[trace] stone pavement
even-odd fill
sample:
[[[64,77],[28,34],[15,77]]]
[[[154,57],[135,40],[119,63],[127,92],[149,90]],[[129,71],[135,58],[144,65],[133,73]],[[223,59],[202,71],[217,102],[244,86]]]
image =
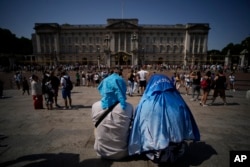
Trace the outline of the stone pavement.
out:
[[[21,166],[33,167],[40,166],[56,166],[75,167],[73,166],[88,167],[152,167],[159,166],[143,157],[133,157],[120,161],[111,161],[98,158],[93,148],[94,140],[93,131],[94,127],[91,120],[91,105],[101,98],[95,88],[81,87],[74,87],[72,94],[74,108],[70,110],[65,110],[59,109],[51,110],[43,109],[34,111],[31,96],[26,95],[22,95],[20,90],[4,90],[5,99],[0,99],[0,166],[8,166],[12,167]],[[250,127],[250,102],[245,97],[246,91],[241,91],[231,92],[227,91],[227,97],[228,105],[224,107],[220,98],[217,98],[215,106],[201,107],[198,102],[190,102],[190,96],[182,95],[190,108],[195,118],[201,133],[201,141],[196,143],[189,142],[187,155],[177,164],[172,166],[199,166],[206,167],[208,166],[229,167],[229,150],[250,150],[250,135],[249,131]],[[135,106],[140,101],[140,96],[128,97],[128,101]],[[59,104],[64,105],[60,95],[59,94]]]

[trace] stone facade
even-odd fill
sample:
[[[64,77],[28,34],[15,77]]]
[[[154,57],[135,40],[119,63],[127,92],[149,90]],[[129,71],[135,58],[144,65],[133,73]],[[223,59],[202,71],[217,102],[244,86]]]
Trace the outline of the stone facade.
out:
[[[64,24],[60,25],[56,23],[35,23],[35,32],[32,36],[33,48],[37,63],[48,64],[74,64],[76,63],[84,65],[112,66],[127,65],[132,66],[136,65],[153,64],[187,65],[202,64],[207,62],[207,49],[208,33],[210,29],[209,24],[194,23],[170,25],[159,25],[139,24],[138,19],[107,19],[107,24],[97,25],[99,24],[90,25],[86,24],[82,25],[76,25]]]

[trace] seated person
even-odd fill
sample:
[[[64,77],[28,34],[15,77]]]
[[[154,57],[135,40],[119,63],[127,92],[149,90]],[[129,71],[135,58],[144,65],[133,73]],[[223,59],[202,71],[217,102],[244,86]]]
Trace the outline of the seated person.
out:
[[[131,122],[133,115],[133,106],[129,103],[126,102],[126,84],[123,78],[118,75],[117,73],[113,73],[113,74],[107,77],[102,81],[98,87],[101,97],[101,101],[95,102],[92,106],[92,120],[96,127],[95,132],[95,141],[94,148],[98,156],[109,159],[120,159],[128,156],[128,139]],[[111,106],[115,107],[105,117],[98,126],[96,124],[101,117],[104,112],[108,110]]]
[[[198,128],[190,110],[178,91],[173,84],[173,83],[166,75],[156,74],[151,77],[149,81],[146,89],[136,109],[133,123],[132,128],[130,132],[129,145],[128,147],[129,151],[129,155],[142,154],[146,154],[147,157],[155,162],[176,162],[178,156],[181,157],[181,154],[184,154],[186,145],[185,140],[200,140],[200,136]]]

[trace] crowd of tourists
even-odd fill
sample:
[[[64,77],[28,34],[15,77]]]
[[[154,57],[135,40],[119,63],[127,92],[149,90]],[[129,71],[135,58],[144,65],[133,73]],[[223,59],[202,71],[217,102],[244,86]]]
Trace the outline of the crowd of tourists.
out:
[[[222,97],[224,104],[226,104],[225,96],[222,90],[218,91],[216,90],[224,85],[224,90],[228,87],[231,91],[235,91],[235,82],[236,78],[232,71],[229,76],[222,81],[220,75],[227,76],[223,73],[223,69],[218,66],[218,69],[211,70],[207,70],[203,72],[199,70],[189,70],[191,71],[183,70],[174,70],[176,71],[171,78],[178,91],[183,87],[185,89],[186,95],[192,95],[191,101],[199,101],[202,106],[207,106],[206,102],[208,97],[209,93],[216,97],[219,95]],[[45,92],[46,84],[45,80],[52,77],[59,79],[56,83],[52,82],[53,84],[54,93],[50,95],[54,95],[53,102],[55,107],[59,107],[57,100],[58,94],[58,90],[64,80],[61,80],[63,74],[60,72],[62,71],[66,72],[71,81],[74,77],[76,79],[72,81],[77,86],[98,87],[101,81],[109,75],[112,71],[112,69],[106,68],[99,69],[94,67],[91,69],[84,70],[68,71],[68,69],[62,67],[55,69],[48,69],[43,72],[43,75],[36,74],[42,84],[42,94],[48,96]],[[132,68],[126,72],[126,76],[123,74],[120,75],[126,80],[127,88],[127,94],[132,97],[134,94],[138,94],[142,95],[146,87],[146,82],[151,75],[160,71],[148,70],[152,67],[144,66],[143,69]],[[14,81],[17,89],[22,89],[24,95],[27,91],[28,96],[30,94],[29,89],[30,91],[32,80],[35,80],[31,77],[29,78],[22,76],[22,71],[17,71],[14,76]],[[206,79],[208,83],[207,87],[201,86],[202,80]],[[71,108],[70,104],[65,104],[65,108]],[[51,97],[49,98],[45,98],[45,101],[49,101],[46,103],[52,103],[47,99],[52,99]],[[123,69],[119,68],[121,74]],[[219,79],[217,82],[217,77]],[[71,101],[69,97],[69,102]]]
[[[182,71],[177,71],[170,77],[164,74],[156,72],[148,71],[148,67],[144,66],[139,69],[131,68],[124,76],[122,68],[90,70],[82,71],[78,70],[73,73],[64,69],[58,70],[46,70],[40,78],[36,73],[29,78],[23,77],[21,72],[15,73],[14,78],[17,89],[22,89],[24,94],[30,94],[30,88],[35,110],[47,108],[49,110],[56,108],[71,109],[73,105],[71,94],[73,86],[80,86],[93,87],[97,89],[101,95],[101,99],[92,105],[92,118],[95,129],[95,139],[94,148],[98,156],[109,159],[121,159],[128,156],[143,154],[151,160],[157,163],[174,163],[184,155],[187,146],[186,141],[190,140],[199,142],[200,138],[199,130],[189,108],[180,93],[180,89],[184,88],[186,96],[190,95],[193,102],[197,101],[203,107],[214,104],[217,97],[220,96],[224,105],[227,105],[225,93],[227,85],[233,93],[235,90],[235,76],[233,72],[227,77],[224,73],[223,69],[202,71],[198,70]],[[140,100],[135,109],[131,104],[126,101],[128,96],[133,96],[135,95],[141,96]],[[58,96],[60,90],[64,103],[62,107],[58,103]],[[207,103],[209,93],[213,94],[212,95],[211,103]]]
[[[216,97],[220,96],[222,98],[224,106],[225,105],[227,105],[226,98],[225,90],[229,89],[231,91],[235,92],[235,80],[236,78],[234,72],[231,72],[228,78],[222,69],[218,69],[220,70],[214,71],[208,70],[203,73],[201,71],[197,70],[191,70],[190,72],[174,73],[172,77],[172,79],[175,85],[177,90],[180,90],[181,86],[185,88],[185,94],[187,95],[191,95],[191,101],[198,101],[201,106],[205,107],[209,105],[213,105],[215,101]],[[207,102],[209,93],[213,96],[210,103],[208,105]]]

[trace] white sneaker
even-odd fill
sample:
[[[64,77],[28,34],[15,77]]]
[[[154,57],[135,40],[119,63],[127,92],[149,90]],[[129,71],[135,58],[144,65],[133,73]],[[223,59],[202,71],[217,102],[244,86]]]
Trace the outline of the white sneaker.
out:
[[[198,103],[202,106],[203,105],[201,101]]]

